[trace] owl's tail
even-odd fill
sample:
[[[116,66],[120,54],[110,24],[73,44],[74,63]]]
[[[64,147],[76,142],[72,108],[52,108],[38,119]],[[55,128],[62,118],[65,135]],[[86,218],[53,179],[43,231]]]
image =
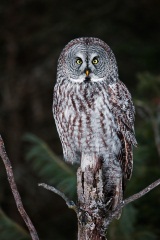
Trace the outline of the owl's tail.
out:
[[[108,214],[109,213],[115,210],[120,203],[122,202],[123,198],[123,193],[122,178],[119,176],[117,176],[113,174],[113,173],[108,175],[107,178],[104,179],[104,194],[105,202]],[[120,211],[116,218],[119,219],[121,215],[121,211]]]

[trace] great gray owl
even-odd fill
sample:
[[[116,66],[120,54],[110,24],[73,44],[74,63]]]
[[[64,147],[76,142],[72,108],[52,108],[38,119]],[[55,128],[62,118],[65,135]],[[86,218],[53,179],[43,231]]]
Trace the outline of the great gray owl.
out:
[[[108,45],[98,38],[86,37],[75,39],[69,42],[63,50],[59,58],[57,73],[57,81],[54,89],[53,110],[55,120],[60,139],[62,144],[64,159],[71,163],[80,163],[82,154],[88,154],[92,153],[102,160],[103,180],[103,189],[107,205],[113,210],[122,199],[124,187],[127,179],[130,179],[132,171],[133,163],[132,149],[136,142],[134,131],[134,115],[135,111],[130,94],[126,87],[119,79],[117,65],[113,52]]]

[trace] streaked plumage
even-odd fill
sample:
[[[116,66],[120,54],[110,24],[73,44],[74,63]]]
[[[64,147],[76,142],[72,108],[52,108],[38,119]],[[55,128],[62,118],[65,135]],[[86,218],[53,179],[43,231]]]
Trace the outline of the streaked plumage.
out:
[[[80,38],[70,41],[62,52],[58,61],[57,80],[54,90],[53,111],[56,124],[62,145],[64,157],[65,160],[71,163],[80,163],[82,153],[85,154],[93,153],[102,159],[103,179],[104,184],[103,187],[106,204],[110,207],[115,208],[119,201],[121,201],[123,193],[123,187],[127,179],[130,179],[132,171],[133,165],[132,147],[137,144],[134,133],[134,108],[130,94],[125,85],[119,80],[118,75],[117,64],[114,55],[108,45],[99,39],[95,38]]]

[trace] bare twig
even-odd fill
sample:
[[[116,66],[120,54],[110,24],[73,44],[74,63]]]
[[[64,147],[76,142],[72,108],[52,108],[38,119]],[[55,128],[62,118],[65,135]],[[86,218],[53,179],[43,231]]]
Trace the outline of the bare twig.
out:
[[[146,194],[159,185],[160,185],[160,179],[159,179],[157,180],[149,185],[149,186],[145,188],[139,192],[131,196],[120,203],[115,210],[115,211],[112,212],[107,219],[106,224],[106,230],[108,226],[115,217],[116,217],[123,207],[132,202],[140,198]]]
[[[77,207],[75,203],[71,200],[68,199],[65,194],[58,190],[52,186],[48,185],[44,183],[40,183],[39,185],[38,183],[38,186],[42,186],[42,187],[55,193],[61,197],[63,198],[66,203],[66,205],[69,207],[67,208],[73,209],[77,214]]]
[[[17,207],[18,210],[27,226],[29,230],[30,234],[32,238],[32,240],[39,240],[39,238],[35,229],[35,228],[32,223],[23,206],[23,204],[19,193],[16,185],[12,169],[11,163],[7,155],[4,144],[3,140],[0,134],[0,155],[2,159],[5,166],[5,167],[7,174],[8,180],[13,194]]]

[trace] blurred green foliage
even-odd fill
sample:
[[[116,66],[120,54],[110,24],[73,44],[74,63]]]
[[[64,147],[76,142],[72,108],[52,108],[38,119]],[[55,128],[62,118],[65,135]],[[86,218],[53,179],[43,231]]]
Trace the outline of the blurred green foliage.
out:
[[[0,239],[5,240],[13,239],[20,240],[30,240],[30,237],[25,230],[13,221],[6,216],[2,210],[1,208],[0,210]]]
[[[44,181],[51,185],[56,186],[59,190],[63,192],[69,196],[75,198],[76,192],[76,172],[73,168],[73,167],[69,166],[52,151],[46,143],[37,137],[31,134],[27,134],[23,139],[30,143],[32,147],[31,148],[27,153],[26,158],[30,163],[32,167],[39,177]]]

